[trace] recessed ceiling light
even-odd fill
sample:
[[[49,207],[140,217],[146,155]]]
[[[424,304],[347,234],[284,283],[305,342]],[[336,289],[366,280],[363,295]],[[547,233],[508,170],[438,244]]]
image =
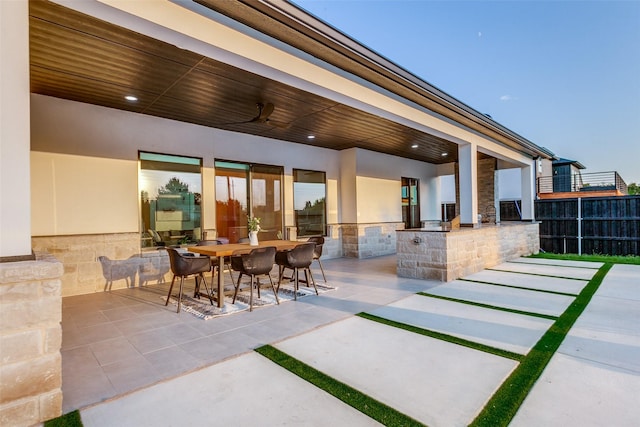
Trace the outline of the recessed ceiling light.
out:
[[[415,143],[411,145],[411,148],[415,149],[419,147],[420,146],[416,143]]]
[[[315,139],[315,136],[313,135],[308,135],[307,138],[311,140],[311,139]]]
[[[440,155],[443,157],[449,156],[448,155],[448,153],[444,152]]]
[[[128,95],[124,97],[128,101],[134,102],[138,100],[138,98],[132,95]]]

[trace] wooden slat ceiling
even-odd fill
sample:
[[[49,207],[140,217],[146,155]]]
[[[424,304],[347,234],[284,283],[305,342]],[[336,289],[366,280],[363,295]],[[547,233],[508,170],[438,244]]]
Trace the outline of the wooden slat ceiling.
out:
[[[452,143],[336,102],[283,84],[91,17],[47,1],[31,0],[30,5],[30,62],[31,92],[35,93],[212,127],[338,150],[356,147],[437,164],[457,161],[457,146]],[[269,119],[287,126],[273,126],[268,123],[243,123],[257,116],[257,103],[271,103],[276,107]],[[134,94],[140,99],[134,105],[123,98],[128,94]],[[316,136],[312,141],[306,137],[311,134]],[[410,148],[412,144],[419,144],[417,149]]]

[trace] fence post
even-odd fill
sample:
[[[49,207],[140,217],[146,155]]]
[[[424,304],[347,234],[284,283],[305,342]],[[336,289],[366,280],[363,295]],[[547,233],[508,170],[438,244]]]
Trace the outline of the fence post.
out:
[[[577,201],[578,204],[577,209],[577,224],[578,228],[577,232],[578,246],[578,255],[582,255],[582,229],[581,231],[582,225],[581,204],[581,202],[582,198],[578,198]]]

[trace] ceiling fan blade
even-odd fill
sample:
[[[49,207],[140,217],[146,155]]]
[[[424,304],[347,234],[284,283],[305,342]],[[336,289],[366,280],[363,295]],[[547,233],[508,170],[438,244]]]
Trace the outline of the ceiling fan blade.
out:
[[[279,127],[284,128],[289,127],[289,124],[283,122],[273,121],[270,120],[269,117],[274,111],[275,107],[272,103],[257,103],[256,106],[258,110],[258,114],[250,120],[239,122],[226,123],[223,125],[236,125],[254,123],[265,123],[275,127]]]
[[[271,126],[280,128],[285,129],[289,128],[291,124],[289,123],[288,123],[267,119],[265,123]]]
[[[258,105],[257,103],[258,109],[258,115],[255,119],[255,121],[260,122],[266,122],[271,114],[272,114],[275,108],[273,104],[269,103],[265,104],[259,103]]]

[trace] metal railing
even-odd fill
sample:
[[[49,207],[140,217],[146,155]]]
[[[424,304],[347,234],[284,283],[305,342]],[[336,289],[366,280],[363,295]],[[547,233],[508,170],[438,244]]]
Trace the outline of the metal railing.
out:
[[[607,191],[615,190],[624,195],[628,195],[627,185],[620,175],[614,171],[612,172],[586,173],[581,173],[569,175],[560,175],[544,177],[539,177],[537,180],[538,193],[576,192],[599,191]]]

